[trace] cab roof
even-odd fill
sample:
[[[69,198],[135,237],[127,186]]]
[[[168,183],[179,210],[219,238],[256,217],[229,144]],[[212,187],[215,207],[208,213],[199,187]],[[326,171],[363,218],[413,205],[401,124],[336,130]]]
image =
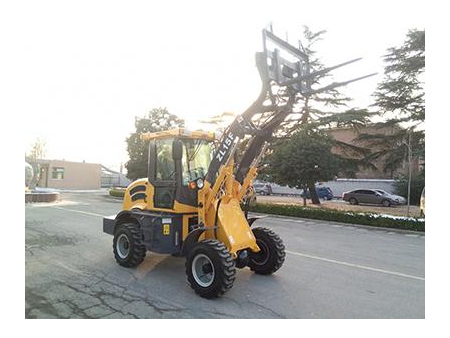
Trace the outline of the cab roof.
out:
[[[156,132],[150,133],[151,132],[143,133],[140,136],[141,140],[146,141],[171,138],[178,137],[192,139],[201,139],[213,141],[215,140],[215,132],[197,131],[191,131],[184,128],[178,128],[176,129]]]

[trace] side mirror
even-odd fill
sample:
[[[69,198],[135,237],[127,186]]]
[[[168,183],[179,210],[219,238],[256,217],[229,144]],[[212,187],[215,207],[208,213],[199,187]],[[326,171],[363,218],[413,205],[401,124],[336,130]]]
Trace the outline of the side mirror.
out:
[[[182,158],[183,149],[182,148],[182,142],[178,140],[174,140],[172,146],[172,156],[174,161],[180,161]]]

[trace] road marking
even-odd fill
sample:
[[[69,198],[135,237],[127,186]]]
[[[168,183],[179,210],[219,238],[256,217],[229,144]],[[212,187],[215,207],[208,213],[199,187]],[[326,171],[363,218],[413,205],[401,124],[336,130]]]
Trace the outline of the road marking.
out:
[[[412,237],[416,238],[420,237],[420,235],[414,234],[406,234],[404,235],[408,237]]]
[[[295,252],[289,251],[285,251],[290,254],[307,258],[319,260],[331,263],[347,266],[366,270],[387,274],[403,277],[422,281],[425,281],[425,278],[401,273],[377,268],[369,267],[361,265],[334,260],[302,253]]]
[[[74,212],[84,214],[102,218],[105,216],[103,215],[84,211],[71,209],[59,207],[53,207],[53,208],[62,210]]]
[[[61,201],[51,202],[33,203],[27,203],[26,206],[33,207],[33,208],[50,207],[60,206],[75,205],[89,205],[89,203],[83,203],[67,200],[63,200]]]

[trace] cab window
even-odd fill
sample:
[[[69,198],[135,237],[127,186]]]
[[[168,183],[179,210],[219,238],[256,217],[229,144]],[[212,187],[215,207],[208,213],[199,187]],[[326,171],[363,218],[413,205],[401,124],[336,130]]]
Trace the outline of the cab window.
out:
[[[158,140],[156,143],[156,180],[175,180],[175,165],[172,156],[172,139],[167,139],[165,140]]]
[[[204,178],[208,170],[211,160],[212,153],[211,148],[211,142],[205,140],[197,139],[184,139],[183,142],[182,172],[182,185],[187,186],[189,182],[190,182],[198,178]]]

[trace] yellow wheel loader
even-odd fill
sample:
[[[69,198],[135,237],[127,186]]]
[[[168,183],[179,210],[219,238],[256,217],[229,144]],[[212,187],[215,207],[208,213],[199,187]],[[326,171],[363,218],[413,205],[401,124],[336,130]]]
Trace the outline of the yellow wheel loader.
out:
[[[187,281],[197,294],[205,298],[216,298],[232,288],[237,268],[248,267],[257,274],[271,275],[283,265],[285,258],[285,247],[280,237],[272,229],[261,227],[251,228],[256,218],[249,218],[241,205],[246,205],[252,192],[252,183],[257,175],[257,165],[274,133],[292,111],[298,95],[307,96],[321,91],[311,89],[310,85],[315,77],[335,67],[317,72],[310,72],[308,57],[304,51],[285,42],[267,30],[263,30],[264,51],[256,54],[257,65],[262,81],[261,95],[245,112],[238,116],[217,141],[213,133],[180,129],[142,134],[141,139],[149,142],[148,177],[134,181],[127,188],[124,197],[122,211],[117,215],[103,218],[103,231],[113,236],[113,250],[116,261],[123,267],[135,267],[143,261],[148,251],[185,257]],[[242,154],[237,155],[238,144],[245,139],[248,143]]]

